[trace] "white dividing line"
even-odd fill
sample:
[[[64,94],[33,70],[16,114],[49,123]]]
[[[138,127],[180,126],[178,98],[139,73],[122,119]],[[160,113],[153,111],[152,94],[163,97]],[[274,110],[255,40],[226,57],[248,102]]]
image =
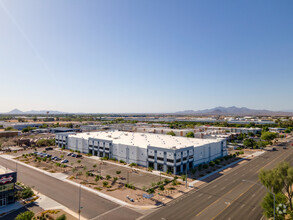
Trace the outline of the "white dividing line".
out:
[[[91,219],[91,220],[95,220],[101,217],[102,216],[106,215],[107,214],[120,208],[124,206],[119,206],[117,207],[116,207],[112,209],[97,216]]]
[[[220,189],[223,190],[226,188],[226,187],[225,186]]]
[[[209,196],[208,199],[209,199],[213,196]]]
[[[252,199],[255,195],[255,192],[252,196]]]

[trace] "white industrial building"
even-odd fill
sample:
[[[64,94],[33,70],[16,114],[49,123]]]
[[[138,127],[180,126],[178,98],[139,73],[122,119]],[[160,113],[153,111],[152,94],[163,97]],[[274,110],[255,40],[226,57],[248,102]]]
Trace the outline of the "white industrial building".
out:
[[[68,149],[77,150],[84,153],[90,153],[95,156],[114,158],[125,161],[127,163],[135,163],[141,166],[148,167],[152,167],[156,170],[167,171],[176,174],[184,172],[187,168],[188,170],[199,164],[206,163],[217,158],[227,155],[226,140],[221,138],[209,139],[203,139],[180,137],[176,137],[167,135],[144,133],[137,133],[117,131],[82,133],[60,133],[56,134],[56,145]]]

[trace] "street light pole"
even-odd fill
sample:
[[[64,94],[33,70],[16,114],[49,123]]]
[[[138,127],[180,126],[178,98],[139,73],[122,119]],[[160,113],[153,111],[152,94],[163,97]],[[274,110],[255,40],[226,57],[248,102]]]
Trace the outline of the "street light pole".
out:
[[[129,171],[127,171],[127,184],[129,184]]]
[[[81,185],[80,183],[79,190],[79,220],[80,220],[81,206]]]

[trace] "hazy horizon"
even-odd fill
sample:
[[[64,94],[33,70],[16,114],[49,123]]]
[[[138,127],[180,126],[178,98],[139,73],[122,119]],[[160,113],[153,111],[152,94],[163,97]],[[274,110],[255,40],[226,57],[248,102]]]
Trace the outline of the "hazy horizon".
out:
[[[146,1],[118,0],[85,1],[69,0],[45,0],[41,1],[31,0],[0,0],[0,27],[2,31],[0,37],[0,78],[1,82],[0,113],[6,113],[16,108],[23,111],[38,110],[55,110],[65,112],[106,113],[161,113],[188,110],[200,110],[223,106],[233,106],[280,111],[293,110],[293,94],[292,90],[293,74],[293,2],[288,0],[282,1],[200,1],[150,0]]]

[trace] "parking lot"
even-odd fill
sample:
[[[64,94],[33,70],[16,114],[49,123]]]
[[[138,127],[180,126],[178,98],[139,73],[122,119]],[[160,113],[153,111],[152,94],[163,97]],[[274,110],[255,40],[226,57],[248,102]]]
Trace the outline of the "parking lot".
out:
[[[119,181],[123,183],[127,183],[131,184],[140,189],[144,187],[148,188],[152,186],[152,183],[157,182],[164,180],[164,179],[157,175],[136,170],[129,167],[122,166],[118,164],[114,164],[110,162],[101,160],[97,157],[92,157],[94,156],[88,157],[84,155],[78,158],[67,155],[72,152],[66,150],[62,150],[55,148],[52,150],[45,150],[45,147],[36,149],[38,153],[43,152],[51,155],[51,158],[57,157],[60,159],[55,162],[61,163],[62,160],[69,160],[65,164],[69,167],[83,166],[87,170],[100,175],[104,177],[108,174],[112,177],[120,176]],[[19,155],[31,153],[36,152],[32,148],[31,150],[21,151],[16,153],[12,153],[12,155]],[[71,169],[67,169],[66,174],[69,175],[74,175]],[[121,171],[118,175],[116,171]]]

